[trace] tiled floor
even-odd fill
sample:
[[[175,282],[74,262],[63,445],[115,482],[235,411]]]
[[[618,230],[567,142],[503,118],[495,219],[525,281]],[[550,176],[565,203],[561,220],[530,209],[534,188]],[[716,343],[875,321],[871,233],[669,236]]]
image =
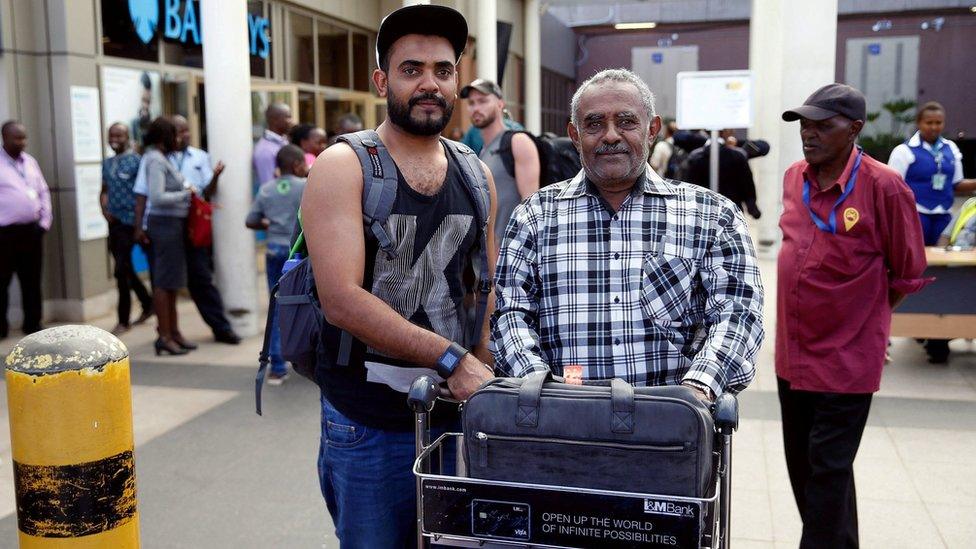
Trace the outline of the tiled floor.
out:
[[[927,364],[923,350],[913,340],[895,338],[890,349],[894,361],[885,370],[881,390],[876,395],[855,465],[861,545],[870,548],[972,547],[976,538],[976,355],[972,343],[957,340],[952,343],[953,356],[948,367]],[[764,281],[767,292],[766,342],[759,361],[757,379],[740,397],[742,421],[733,445],[733,495],[732,546],[738,548],[797,547],[801,526],[786,472],[776,401],[772,351],[774,332],[775,264],[763,260]]]
[[[190,303],[181,303],[181,322],[189,338],[206,343],[188,357],[152,357],[153,326],[141,327],[123,336],[133,356],[133,401],[143,540],[148,547],[337,547],[320,498],[314,472],[318,422],[314,387],[300,380],[266,391],[266,416],[253,416],[252,379],[260,338],[250,338],[237,348],[209,343],[209,335]],[[976,353],[966,341],[953,341],[953,356],[948,366],[927,365],[922,349],[912,340],[895,339],[890,350],[895,361],[886,368],[880,392],[876,395],[856,464],[862,548],[972,548],[976,535]],[[741,424],[734,438],[732,547],[738,548],[796,548],[801,528],[787,477],[783,455],[772,351],[775,328],[775,265],[766,259],[762,265],[767,294],[766,343],[759,356],[757,380],[740,396]],[[14,543],[16,531],[5,400],[0,392],[0,547]],[[0,356],[4,356],[15,340],[0,341]],[[112,327],[111,317],[94,322],[102,328]]]

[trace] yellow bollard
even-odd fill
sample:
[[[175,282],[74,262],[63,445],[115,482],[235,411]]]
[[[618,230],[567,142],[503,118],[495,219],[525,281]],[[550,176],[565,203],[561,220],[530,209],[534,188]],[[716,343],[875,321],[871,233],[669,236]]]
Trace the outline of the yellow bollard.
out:
[[[60,326],[30,335],[18,342],[6,360],[6,378],[20,548],[137,548],[139,544],[134,465],[130,378],[128,351],[122,342],[106,331],[90,326]]]

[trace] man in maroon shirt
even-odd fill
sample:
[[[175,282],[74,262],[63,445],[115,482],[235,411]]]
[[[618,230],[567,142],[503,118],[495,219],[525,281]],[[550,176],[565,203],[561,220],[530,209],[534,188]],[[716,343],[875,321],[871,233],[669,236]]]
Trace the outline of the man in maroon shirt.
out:
[[[889,333],[892,308],[907,294],[920,290],[927,282],[920,278],[926,265],[922,235],[911,190],[896,172],[862,152],[855,142],[866,118],[864,94],[843,84],[832,84],[815,91],[801,107],[782,113],[785,121],[799,120],[805,160],[794,163],[785,173],[781,227],[784,237],[778,261],[776,364],[786,458],[791,484],[803,524],[800,548],[858,547],[858,539],[853,464],[869,411],[872,395],[879,387]]]

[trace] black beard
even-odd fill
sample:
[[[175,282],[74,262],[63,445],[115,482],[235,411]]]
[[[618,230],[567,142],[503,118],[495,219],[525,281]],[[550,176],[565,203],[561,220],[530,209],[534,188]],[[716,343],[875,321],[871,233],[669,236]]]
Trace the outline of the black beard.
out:
[[[446,101],[443,97],[436,94],[425,94],[413,97],[405,103],[401,103],[391,93],[387,98],[387,115],[391,122],[411,134],[423,136],[433,136],[441,133],[450,121],[454,106],[453,102]],[[436,100],[443,109],[443,113],[441,119],[434,119],[430,117],[420,120],[413,118],[410,113],[413,107],[421,100]]]

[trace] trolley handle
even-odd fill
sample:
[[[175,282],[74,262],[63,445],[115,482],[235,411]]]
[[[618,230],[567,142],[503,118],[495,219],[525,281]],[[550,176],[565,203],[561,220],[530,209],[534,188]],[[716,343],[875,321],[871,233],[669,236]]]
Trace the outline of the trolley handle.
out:
[[[438,384],[432,376],[427,375],[423,375],[416,378],[412,383],[409,390],[407,401],[411,409],[417,414],[429,413],[432,409],[435,403],[438,398],[449,401],[458,402],[454,398],[449,389]]]
[[[731,435],[733,431],[737,429],[738,423],[738,403],[736,397],[729,393],[723,393],[718,397],[713,405],[713,416],[716,427],[720,433],[727,435]]]

